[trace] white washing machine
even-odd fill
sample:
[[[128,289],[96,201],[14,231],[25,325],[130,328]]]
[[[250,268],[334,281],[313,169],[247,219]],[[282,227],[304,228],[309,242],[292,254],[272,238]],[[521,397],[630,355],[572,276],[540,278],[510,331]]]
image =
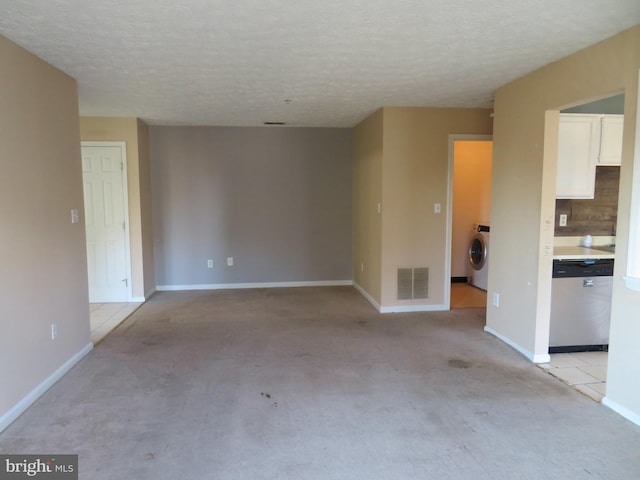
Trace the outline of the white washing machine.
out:
[[[488,287],[488,261],[490,237],[490,226],[485,224],[474,224],[472,228],[472,236],[470,241],[469,256],[467,267],[467,273],[468,283],[476,287],[486,291]]]

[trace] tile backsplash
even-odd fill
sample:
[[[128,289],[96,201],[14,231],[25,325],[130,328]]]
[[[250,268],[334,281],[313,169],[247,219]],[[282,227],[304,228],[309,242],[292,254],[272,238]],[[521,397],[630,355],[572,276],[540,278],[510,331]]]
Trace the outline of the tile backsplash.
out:
[[[581,236],[589,234],[595,236],[615,236],[617,219],[618,199],[619,177],[620,167],[612,166],[596,168],[595,199],[556,199],[555,226],[555,236]],[[561,214],[567,214],[567,227],[559,227],[559,218]]]

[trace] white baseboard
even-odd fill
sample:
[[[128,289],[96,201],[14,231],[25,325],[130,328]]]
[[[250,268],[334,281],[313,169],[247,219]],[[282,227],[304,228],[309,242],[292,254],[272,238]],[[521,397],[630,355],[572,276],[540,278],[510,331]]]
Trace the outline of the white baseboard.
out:
[[[352,286],[354,281],[348,280],[337,280],[335,281],[313,281],[291,282],[276,282],[254,283],[236,283],[214,284],[175,285],[160,285],[155,288],[159,291],[174,291],[197,290],[210,290],[233,289],[277,288],[306,287],[339,286]]]
[[[606,395],[602,400],[602,404],[606,406],[625,418],[635,424],[640,426],[640,414],[637,413],[623,406],[612,400]]]
[[[437,304],[435,305],[417,305],[395,306],[381,307],[380,313],[394,313],[417,312],[444,311],[449,310],[449,308],[445,305],[441,305]]]
[[[355,282],[353,282],[353,286],[379,313],[381,309],[381,307],[375,300],[375,299],[364,290],[365,289]]]
[[[550,355],[548,354],[534,354],[532,360],[532,362],[537,364],[548,363],[550,362]]]
[[[508,338],[498,333],[490,327],[484,326],[484,331],[496,337],[523,355],[527,358],[532,362],[537,364],[540,363],[550,363],[550,358],[549,354],[534,354],[525,349]]]
[[[85,347],[68,360],[14,406],[0,417],[0,433],[4,430],[23,413],[39,398],[83,358],[93,349],[93,343],[88,343]]]
[[[359,285],[353,281],[354,288],[370,303],[374,306],[379,313],[393,313],[416,312],[441,311],[450,310],[446,305],[411,305],[389,306],[384,307],[380,306],[374,298]]]
[[[132,297],[130,301],[132,303],[143,303],[146,301],[145,297]]]

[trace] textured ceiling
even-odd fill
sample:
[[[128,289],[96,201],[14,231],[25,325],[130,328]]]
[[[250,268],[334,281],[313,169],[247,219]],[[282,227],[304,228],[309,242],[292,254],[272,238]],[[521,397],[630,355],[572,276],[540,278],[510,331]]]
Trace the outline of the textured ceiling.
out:
[[[640,23],[640,0],[234,0],[0,0],[0,33],[78,79],[81,115],[141,117],[150,124],[181,125],[261,125],[266,121],[283,121],[288,125],[351,127],[381,106],[491,107],[494,89],[541,66]]]

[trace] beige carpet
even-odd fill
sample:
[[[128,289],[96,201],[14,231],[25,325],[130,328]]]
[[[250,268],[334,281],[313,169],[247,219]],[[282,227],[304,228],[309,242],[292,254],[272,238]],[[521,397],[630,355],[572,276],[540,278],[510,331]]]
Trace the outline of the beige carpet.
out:
[[[81,479],[350,479],[637,479],[640,471],[640,429],[536,367],[494,337],[483,332],[484,309],[468,309],[437,313],[380,315],[351,287],[165,293],[155,295],[0,436],[0,450],[4,453],[78,453]]]

